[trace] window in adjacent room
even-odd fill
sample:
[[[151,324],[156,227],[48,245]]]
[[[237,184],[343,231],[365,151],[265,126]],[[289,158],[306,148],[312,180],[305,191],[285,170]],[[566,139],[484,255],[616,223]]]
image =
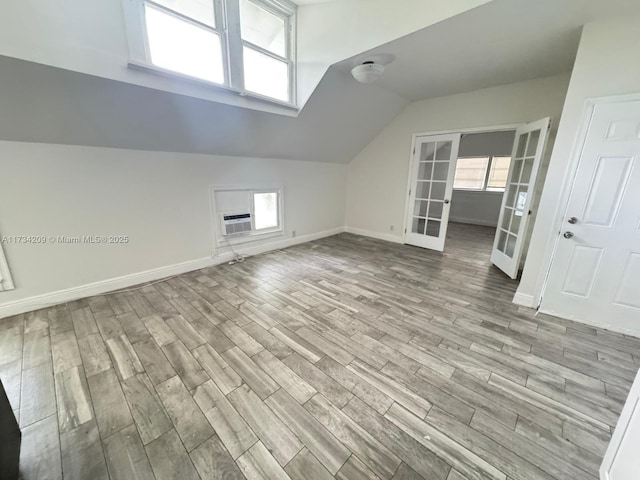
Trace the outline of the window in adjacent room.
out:
[[[292,104],[294,99],[295,17],[296,5],[286,0],[124,0],[130,42],[134,44],[132,48],[145,64],[218,84],[241,94],[252,94]]]
[[[508,175],[511,157],[501,156],[493,156],[491,157],[465,157],[457,159],[454,183],[454,189],[466,190],[489,191],[504,191]]]

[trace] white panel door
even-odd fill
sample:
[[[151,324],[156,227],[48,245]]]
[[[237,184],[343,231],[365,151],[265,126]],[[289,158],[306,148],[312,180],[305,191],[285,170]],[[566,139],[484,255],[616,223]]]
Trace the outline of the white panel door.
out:
[[[636,377],[624,406],[605,455],[600,470],[600,480],[638,480],[640,473],[640,370]]]
[[[526,236],[528,223],[535,192],[535,187],[539,169],[545,146],[550,119],[546,118],[521,126],[516,131],[507,183],[503,197],[496,234],[491,257],[491,261],[511,278],[516,279],[519,269],[523,248],[526,242]]]
[[[416,140],[410,175],[411,181],[410,185],[405,238],[405,243],[426,248],[442,251],[444,246],[450,209],[450,202],[460,139],[460,134],[448,134],[419,137]]]
[[[541,304],[541,310],[559,316],[629,332],[640,334],[640,167],[638,158],[640,154],[640,101],[597,104],[592,113],[563,223]]]

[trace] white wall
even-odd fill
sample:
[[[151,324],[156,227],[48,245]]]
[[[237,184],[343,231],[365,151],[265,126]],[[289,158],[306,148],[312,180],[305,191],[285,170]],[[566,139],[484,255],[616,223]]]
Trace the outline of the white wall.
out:
[[[401,241],[404,218],[412,134],[466,128],[524,123],[548,116],[554,117],[556,125],[560,115],[569,78],[568,74],[484,89],[467,93],[415,102],[411,104],[397,117],[366,147],[360,152],[348,166],[347,200],[347,227],[353,231],[374,235],[394,241]]]
[[[584,27],[579,49],[572,74],[543,193],[538,211],[538,218],[533,231],[528,257],[516,297],[520,303],[538,305],[545,276],[551,260],[553,246],[561,226],[562,206],[566,204],[566,198],[561,195],[562,187],[568,182],[567,173],[586,99],[590,98],[640,92],[640,63],[637,58],[640,47],[640,18],[634,17],[590,23]]]
[[[3,181],[0,190],[0,235],[128,235],[131,241],[125,245],[63,245],[47,243],[43,245],[5,244],[4,248],[16,287],[13,291],[0,293],[0,315],[8,304],[40,295],[146,271],[194,261],[210,263],[213,245],[209,185],[283,186],[286,238],[291,240],[291,231],[296,229],[297,241],[343,229],[344,218],[346,166],[326,163],[228,157],[11,142],[0,142],[0,177]]]

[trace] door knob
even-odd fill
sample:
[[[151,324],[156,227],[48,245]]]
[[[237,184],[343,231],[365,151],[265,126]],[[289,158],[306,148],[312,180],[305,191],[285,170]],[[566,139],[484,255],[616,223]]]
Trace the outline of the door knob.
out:
[[[574,237],[574,233],[570,231],[565,231],[563,235],[565,239],[572,239],[570,238]]]
[[[450,200],[446,199],[444,200],[444,204],[449,204],[450,202]]]
[[[568,219],[568,223],[570,224],[574,224],[578,223],[578,219],[575,217],[571,217]]]

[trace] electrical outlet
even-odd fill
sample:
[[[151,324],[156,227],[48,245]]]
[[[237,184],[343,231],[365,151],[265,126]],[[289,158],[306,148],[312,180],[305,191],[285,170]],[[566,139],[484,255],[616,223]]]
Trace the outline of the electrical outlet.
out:
[[[292,230],[291,234],[292,238],[295,238],[296,236],[296,230]]]
[[[394,229],[394,225],[390,225],[390,231],[393,231]]]

